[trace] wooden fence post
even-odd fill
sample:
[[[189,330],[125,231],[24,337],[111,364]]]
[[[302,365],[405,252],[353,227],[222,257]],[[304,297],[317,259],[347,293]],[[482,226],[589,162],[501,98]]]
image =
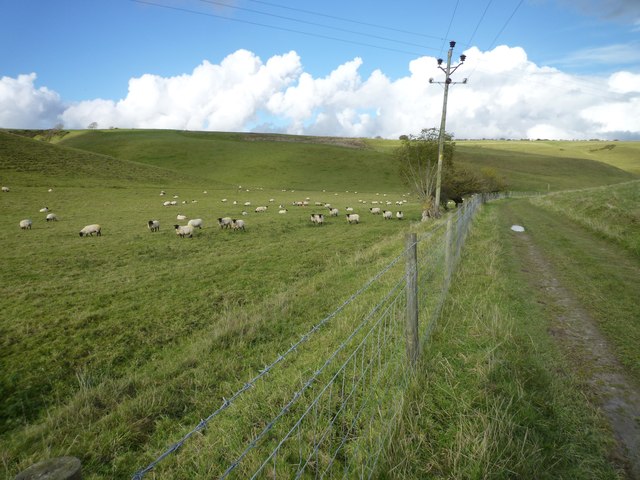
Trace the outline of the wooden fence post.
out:
[[[446,231],[445,238],[445,252],[444,273],[445,285],[449,286],[448,285],[450,280],[451,275],[452,263],[452,255],[451,255],[453,246],[452,243],[452,233],[453,228],[452,226],[453,222],[452,215],[450,215],[447,221]]]
[[[418,281],[417,258],[417,237],[416,233],[408,233],[406,236],[406,250],[407,254],[406,267],[406,346],[409,365],[413,367],[417,361],[419,348],[418,329]]]

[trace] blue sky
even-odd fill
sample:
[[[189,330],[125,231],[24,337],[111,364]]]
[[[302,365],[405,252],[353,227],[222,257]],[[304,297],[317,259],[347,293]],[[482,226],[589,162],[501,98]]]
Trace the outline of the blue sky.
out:
[[[525,137],[532,133],[571,137],[582,132],[595,136],[640,137],[640,126],[634,118],[605,125],[602,116],[631,114],[640,103],[640,0],[487,0],[364,2],[269,0],[28,0],[2,1],[0,25],[0,127],[45,128],[61,121],[70,128],[83,128],[91,117],[102,127],[113,126],[246,130],[257,129],[290,132],[395,137],[399,118],[414,115],[415,132],[433,122],[441,108],[441,89],[434,85],[423,91],[419,77],[444,75],[432,68],[437,57],[446,57],[449,40],[456,40],[455,59],[464,51],[470,57],[454,77],[470,77],[470,84],[455,90],[466,89],[457,107],[466,121],[449,124],[466,137],[501,136]],[[425,115],[413,114],[401,99],[395,102],[402,111],[393,111],[389,99],[404,91],[412,98],[424,98]],[[568,128],[561,108],[574,108],[578,120]],[[211,82],[210,90],[194,80],[198,66]],[[241,105],[239,116],[220,97]],[[132,92],[132,79],[145,79],[137,90]],[[185,89],[198,93],[198,98],[184,99]],[[491,113],[495,128],[483,130]],[[518,122],[511,118],[513,108],[519,110]],[[413,128],[411,118],[401,128]],[[531,98],[531,90],[540,91],[539,97]],[[196,113],[173,111],[198,108]],[[478,122],[477,135],[469,122]],[[546,111],[544,101],[556,104]],[[256,74],[259,68],[275,73]],[[131,113],[142,108],[146,116]],[[268,66],[270,58],[279,67]]]

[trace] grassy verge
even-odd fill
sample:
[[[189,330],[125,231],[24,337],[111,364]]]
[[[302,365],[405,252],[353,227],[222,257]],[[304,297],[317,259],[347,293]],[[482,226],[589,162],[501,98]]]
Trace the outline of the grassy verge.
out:
[[[564,215],[602,237],[613,241],[640,257],[640,181],[634,181],[614,186],[597,187],[592,189],[558,193],[539,197],[532,200],[534,204]]]
[[[405,398],[404,416],[390,442],[381,469],[390,478],[617,478],[617,473],[607,461],[608,441],[603,425],[570,374],[547,334],[548,321],[527,291],[510,243],[509,230],[504,228],[498,205],[489,205],[481,214],[466,247],[443,317],[424,353],[416,372],[415,382]]]
[[[640,261],[636,255],[599,235],[593,233],[593,227],[586,228],[566,215],[557,211],[538,207],[528,200],[510,202],[505,210],[503,228],[507,228],[511,222],[524,225],[528,233],[551,263],[563,286],[571,291],[575,297],[597,323],[600,330],[606,337],[617,357],[637,383],[640,384],[640,351],[637,347],[640,343],[640,309],[637,302],[640,297]],[[630,237],[622,235],[619,241],[628,242]],[[617,204],[614,210],[622,210]]]

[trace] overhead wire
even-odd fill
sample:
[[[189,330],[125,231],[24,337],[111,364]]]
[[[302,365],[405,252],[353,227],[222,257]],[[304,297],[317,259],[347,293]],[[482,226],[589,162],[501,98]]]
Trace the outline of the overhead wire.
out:
[[[278,26],[252,21],[224,16],[206,12],[162,4],[147,0],[130,0],[131,2],[141,4],[187,13],[222,19],[234,22],[263,27],[308,36],[346,43],[363,46],[371,48],[389,51],[415,56],[425,56],[424,51],[422,53],[378,45],[316,33]],[[422,46],[420,48],[431,49],[431,47]]]
[[[416,32],[390,27],[378,24],[369,23],[338,16],[297,8],[260,0],[247,0],[251,2],[299,12],[341,21],[371,27],[412,35],[439,40],[444,40],[442,37]]]
[[[457,8],[458,10],[459,2],[461,0],[457,0],[456,4],[453,11],[444,39],[442,45],[440,49],[440,55],[442,55],[446,42],[446,40],[449,36],[450,29],[456,14]]]
[[[419,44],[377,35],[361,32],[339,27],[301,19],[248,8],[240,7],[226,3],[214,0],[198,0],[199,2],[226,7],[231,9],[248,12],[280,19],[329,29],[377,39],[406,45],[416,47],[432,50],[437,50],[437,48],[427,46],[423,44]]]

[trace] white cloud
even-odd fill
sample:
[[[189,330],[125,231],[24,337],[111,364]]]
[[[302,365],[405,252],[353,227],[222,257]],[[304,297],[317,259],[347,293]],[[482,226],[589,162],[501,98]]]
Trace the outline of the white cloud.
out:
[[[15,128],[51,128],[59,122],[58,115],[62,113],[64,107],[57,93],[44,87],[36,88],[34,84],[37,77],[35,73],[20,75],[16,78],[6,77],[0,78],[0,127],[5,126]]]
[[[264,62],[250,51],[238,50],[216,65],[205,60],[190,73],[168,78],[150,74],[130,79],[127,97],[118,101],[98,99],[80,102],[65,109],[55,91],[34,87],[35,75],[26,75],[13,79],[5,77],[0,82],[0,127],[48,128],[61,119],[67,128],[83,128],[95,121],[101,127],[163,128],[201,130],[244,131],[254,129],[300,134],[397,138],[401,134],[418,133],[422,128],[439,127],[442,108],[443,86],[429,83],[429,77],[441,82],[445,78],[434,57],[422,57],[409,62],[406,76],[393,80],[377,69],[364,79],[359,72],[364,60],[359,57],[338,66],[326,76],[316,78],[303,70],[301,60],[295,52],[273,57]],[[625,131],[625,138],[640,138],[640,75],[628,72],[618,72],[608,77],[580,77],[530,62],[523,48],[500,46],[486,53],[474,47],[466,51],[467,61],[453,75],[455,82],[469,77],[467,85],[454,84],[450,88],[446,129],[459,138],[608,138]]]

